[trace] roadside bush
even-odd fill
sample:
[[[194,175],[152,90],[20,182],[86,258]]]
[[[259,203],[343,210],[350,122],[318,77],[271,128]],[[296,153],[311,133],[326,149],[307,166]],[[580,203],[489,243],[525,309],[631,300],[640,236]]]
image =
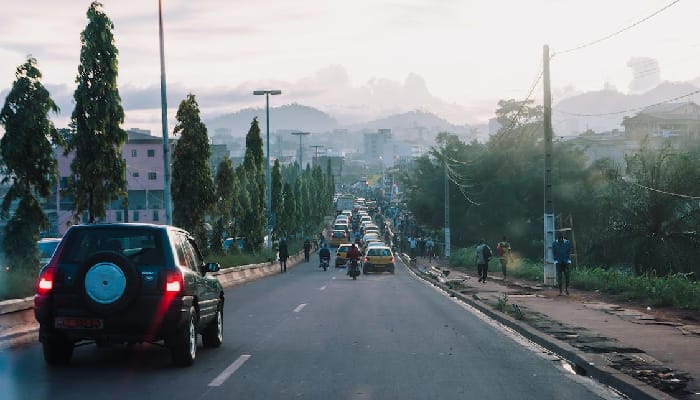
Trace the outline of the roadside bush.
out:
[[[689,274],[677,273],[666,276],[658,276],[653,272],[638,276],[629,271],[597,267],[591,268],[580,267],[572,270],[571,283],[573,287],[584,290],[594,291],[621,296],[624,300],[635,300],[650,306],[661,307],[672,307],[696,310],[700,310],[700,282],[689,279]],[[541,283],[543,279],[543,267],[542,262],[516,258],[513,262],[509,263],[508,270],[509,277],[518,278]],[[451,267],[464,269],[468,271],[476,271],[474,248],[462,248],[453,253],[449,261]],[[496,256],[490,262],[490,271],[500,272],[500,266]]]
[[[0,301],[22,298],[32,296],[35,290],[36,276],[33,274],[29,274],[25,271],[2,270],[0,273]]]

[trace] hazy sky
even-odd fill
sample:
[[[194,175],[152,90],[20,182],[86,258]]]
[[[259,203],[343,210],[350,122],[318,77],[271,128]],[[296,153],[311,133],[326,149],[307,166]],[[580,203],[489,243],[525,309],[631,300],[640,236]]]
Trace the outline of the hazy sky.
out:
[[[670,4],[672,0],[199,0],[164,0],[165,47],[171,132],[177,105],[189,91],[196,95],[204,115],[264,106],[264,99],[251,93],[254,88],[282,89],[283,95],[270,98],[273,106],[297,102],[335,114],[342,122],[372,118],[385,113],[421,109],[432,111],[456,123],[484,122],[492,115],[500,98],[524,98],[541,68],[543,44],[548,44],[555,53],[604,37],[639,20]],[[655,80],[688,81],[700,78],[700,0],[682,0],[649,20],[599,44],[554,57],[551,64],[554,99],[582,91],[599,90],[608,85],[629,93],[634,71]],[[80,48],[80,32],[85,28],[88,0],[4,0],[0,20],[0,94],[3,100],[14,79],[15,69],[31,54],[37,58],[46,85],[63,110],[55,122],[62,127],[71,112]],[[126,114],[126,127],[141,127],[159,131],[160,111],[157,0],[104,0],[104,10],[114,23],[116,44],[119,49],[119,86]],[[541,98],[541,85],[535,94]]]

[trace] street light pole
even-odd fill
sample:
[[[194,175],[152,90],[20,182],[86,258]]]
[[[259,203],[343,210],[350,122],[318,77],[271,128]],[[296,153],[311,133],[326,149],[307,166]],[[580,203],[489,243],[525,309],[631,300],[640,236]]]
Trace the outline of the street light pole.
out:
[[[170,178],[169,145],[167,121],[167,105],[164,49],[163,21],[162,14],[162,1],[159,0],[158,4],[159,22],[160,56],[161,82],[161,108],[163,145],[164,183],[164,203],[166,224],[172,224],[171,189],[170,186]]]
[[[301,179],[302,175],[302,172],[303,168],[302,163],[302,137],[310,134],[310,132],[293,132],[290,134],[294,135],[299,136],[299,176]]]
[[[256,90],[252,93],[255,95],[265,95],[266,99],[266,213],[267,233],[266,248],[271,249],[272,214],[271,205],[271,184],[270,161],[270,147],[269,124],[269,95],[280,95],[282,90]]]

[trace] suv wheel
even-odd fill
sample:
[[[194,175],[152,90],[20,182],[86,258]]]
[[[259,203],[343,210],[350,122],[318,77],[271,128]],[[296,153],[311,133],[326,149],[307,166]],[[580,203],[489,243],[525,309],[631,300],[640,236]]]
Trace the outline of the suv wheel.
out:
[[[74,347],[73,343],[58,335],[59,334],[54,334],[42,340],[43,354],[45,361],[48,365],[64,365],[69,363],[72,357]]]
[[[87,306],[96,313],[107,314],[122,310],[131,302],[138,293],[140,281],[136,269],[131,261],[122,255],[114,252],[99,252],[88,258],[78,269],[78,281],[82,296]]]
[[[222,344],[223,340],[223,315],[222,308],[220,305],[217,310],[216,317],[209,325],[202,334],[202,342],[205,347],[213,348],[218,347]]]
[[[190,366],[195,362],[197,346],[196,321],[197,316],[194,308],[192,307],[189,312],[189,316],[188,323],[183,326],[170,340],[169,346],[174,363],[179,366]]]

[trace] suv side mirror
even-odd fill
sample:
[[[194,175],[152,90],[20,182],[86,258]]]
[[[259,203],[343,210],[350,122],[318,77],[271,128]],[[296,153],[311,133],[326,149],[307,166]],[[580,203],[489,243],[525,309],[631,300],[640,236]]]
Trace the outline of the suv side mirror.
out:
[[[220,264],[214,262],[210,262],[205,265],[202,272],[205,274],[211,272],[216,272],[220,270]]]

